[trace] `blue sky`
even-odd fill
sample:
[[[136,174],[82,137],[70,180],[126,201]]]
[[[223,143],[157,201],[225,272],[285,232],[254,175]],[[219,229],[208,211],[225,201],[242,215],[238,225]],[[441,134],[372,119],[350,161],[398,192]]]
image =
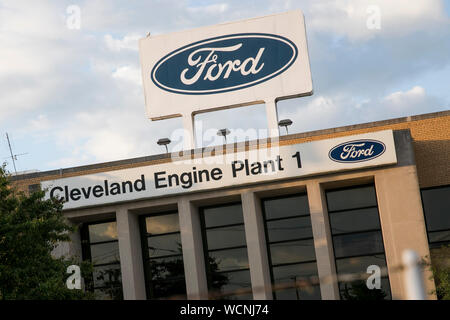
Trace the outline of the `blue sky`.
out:
[[[294,122],[289,132],[300,132],[450,109],[450,5],[448,0],[332,0],[290,1],[286,0],[222,1],[157,0],[149,1],[88,0],[84,1],[44,1],[0,0],[0,156],[9,170],[13,170],[11,161],[6,158],[9,154],[5,133],[10,135],[14,153],[21,154],[16,163],[18,170],[46,170],[155,154],[165,151],[155,143],[160,137],[172,137],[182,125],[180,119],[153,122],[146,118],[137,40],[148,33],[158,34],[281,12],[293,9],[302,9],[305,15],[314,91],[314,96],[283,101],[278,104],[279,118],[291,118]],[[264,106],[255,106],[203,114],[196,117],[198,146],[221,143],[213,133],[224,126],[233,130],[229,140],[242,140],[241,136],[232,134],[238,129],[266,129]],[[81,21],[79,29],[69,29],[67,8],[71,5],[79,6]],[[367,28],[368,8],[375,5],[380,11],[380,29]],[[182,144],[176,141],[170,145],[175,151]]]

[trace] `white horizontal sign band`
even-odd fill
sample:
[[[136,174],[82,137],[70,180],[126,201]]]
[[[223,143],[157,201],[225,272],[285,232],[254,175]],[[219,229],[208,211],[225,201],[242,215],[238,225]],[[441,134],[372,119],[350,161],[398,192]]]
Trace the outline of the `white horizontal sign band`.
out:
[[[196,191],[201,191],[292,178],[298,178],[312,175],[392,164],[397,162],[392,129],[377,132],[317,141],[300,144],[282,146],[277,148],[259,149],[186,161],[181,160],[168,163],[125,169],[42,182],[41,187],[47,189],[46,197],[60,197],[65,199],[64,209],[70,209],[179,194]]]

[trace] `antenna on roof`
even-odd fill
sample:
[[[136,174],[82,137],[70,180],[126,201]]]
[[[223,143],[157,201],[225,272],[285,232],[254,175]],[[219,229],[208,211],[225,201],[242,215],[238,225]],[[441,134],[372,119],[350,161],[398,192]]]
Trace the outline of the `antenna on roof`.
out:
[[[17,156],[19,156],[27,154],[28,153],[18,154],[13,154],[12,149],[9,137],[7,132],[6,134],[7,140],[9,148],[10,153],[10,157],[6,157],[9,158],[11,158],[13,163],[15,174],[17,174],[16,166],[15,164],[15,160],[17,160]]]

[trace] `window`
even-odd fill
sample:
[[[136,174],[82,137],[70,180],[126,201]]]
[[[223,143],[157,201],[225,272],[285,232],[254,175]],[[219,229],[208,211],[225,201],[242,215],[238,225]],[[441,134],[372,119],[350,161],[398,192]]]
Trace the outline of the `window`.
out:
[[[186,299],[186,291],[185,276],[181,242],[178,213],[176,212],[171,212],[160,214],[141,217],[141,227],[142,243],[147,295],[148,299]]]
[[[201,209],[201,218],[205,255],[206,268],[208,281],[208,286],[212,297],[216,297],[220,299],[252,299],[252,293],[238,292],[251,290],[251,284],[243,217],[242,207],[240,203],[220,206],[206,207]]]
[[[316,285],[312,287],[296,288],[294,283],[303,278],[318,277],[315,252],[307,195],[296,195],[269,199],[264,199],[262,203],[266,233],[266,237],[273,289],[274,299],[279,299],[283,300],[292,299],[321,299],[320,286]],[[277,285],[282,286],[287,285],[292,282],[293,287],[286,289],[277,289]]]
[[[384,270],[387,266],[377,204],[375,186],[369,185],[327,191],[326,194],[330,225],[332,235],[337,274],[366,274],[368,278],[367,268],[371,265],[375,265]],[[381,278],[381,289],[369,289],[363,280],[348,283],[339,283],[341,299],[359,300],[390,299],[391,297],[389,280],[387,276]]]
[[[82,248],[83,254],[83,259],[91,261],[94,267],[91,279],[86,279],[86,285],[89,290],[93,290],[97,298],[103,300],[116,300],[123,299],[122,284],[119,251],[117,233],[117,226],[115,221],[107,221],[109,222],[91,223],[83,225],[81,229]]]
[[[445,186],[441,187],[437,187],[421,190],[422,198],[429,243],[431,259],[434,271],[437,297],[439,299],[443,299],[445,294],[446,278],[450,264],[450,186]]]
[[[428,239],[430,244],[430,248],[438,248],[444,245],[450,245],[450,186],[445,186],[436,188],[424,189],[421,191],[424,211],[428,235]]]

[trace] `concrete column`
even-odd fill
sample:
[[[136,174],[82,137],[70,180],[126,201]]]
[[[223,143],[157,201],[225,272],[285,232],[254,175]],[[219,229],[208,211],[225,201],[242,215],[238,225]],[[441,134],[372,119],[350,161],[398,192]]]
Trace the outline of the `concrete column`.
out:
[[[271,281],[264,229],[264,224],[261,207],[261,203],[254,193],[246,192],[241,195],[245,228],[246,239],[248,254],[252,287],[254,299],[263,300],[272,300],[272,294]]]
[[[332,240],[325,197],[324,193],[319,183],[312,181],[307,184],[307,192],[310,211],[315,250],[319,279],[320,277],[320,287],[322,299],[327,300],[339,300],[339,289],[336,280],[335,261],[333,249]]]
[[[382,231],[384,243],[392,295],[393,299],[406,299],[406,286],[401,271],[396,268],[402,264],[402,252],[407,249],[412,249],[422,258],[429,257],[430,255],[419,187],[416,168],[415,166],[405,166],[380,171],[375,174],[375,184]],[[427,299],[436,299],[435,295],[431,293],[435,288],[431,272],[427,267],[424,271],[424,277]]]
[[[125,209],[120,208],[116,213],[116,214],[120,259],[124,300],[137,300],[146,299],[145,284],[144,272],[139,225],[138,216],[129,212]]]
[[[197,208],[185,197],[180,197],[178,204],[179,220],[181,233],[181,237],[183,256],[184,266],[186,277],[187,298],[193,300],[208,299],[208,289],[205,266],[202,237],[199,213]]]

